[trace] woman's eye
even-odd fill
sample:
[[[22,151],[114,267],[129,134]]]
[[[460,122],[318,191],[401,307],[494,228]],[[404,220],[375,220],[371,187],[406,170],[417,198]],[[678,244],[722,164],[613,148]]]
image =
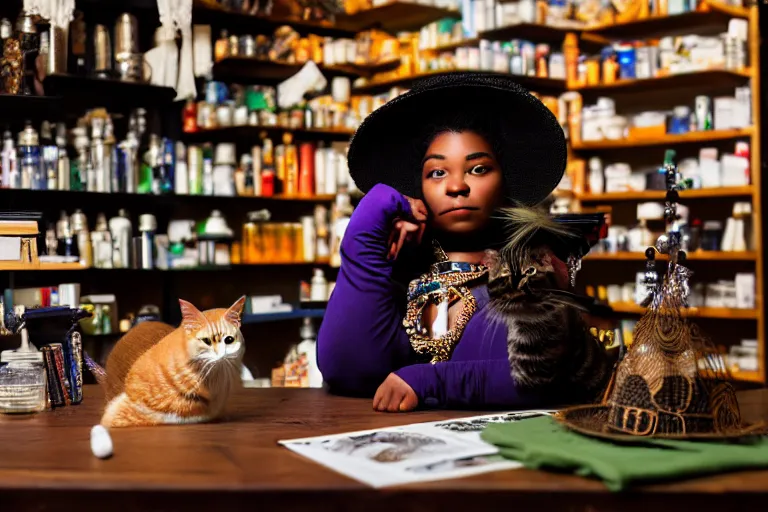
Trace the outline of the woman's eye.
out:
[[[440,169],[436,169],[431,171],[427,174],[427,178],[439,178],[445,176],[446,172],[445,170]]]
[[[479,175],[487,173],[490,169],[486,166],[482,165],[477,165],[470,169],[469,172],[471,174]]]
[[[233,336],[226,336],[224,339],[224,343],[226,344],[230,344],[234,342],[235,340]]]
[[[211,339],[209,338],[202,338],[201,341],[203,341],[205,344],[210,346],[211,344]]]

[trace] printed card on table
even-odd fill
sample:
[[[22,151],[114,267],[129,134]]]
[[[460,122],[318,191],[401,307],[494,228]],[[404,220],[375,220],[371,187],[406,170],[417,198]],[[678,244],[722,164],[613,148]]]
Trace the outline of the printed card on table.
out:
[[[496,448],[480,440],[480,433],[487,424],[493,422],[512,422],[543,415],[550,415],[551,411],[520,411],[433,422],[308,438],[279,441],[281,445],[330,469],[374,487],[383,487],[425,481],[463,477],[488,472],[522,467],[519,463],[501,458]]]

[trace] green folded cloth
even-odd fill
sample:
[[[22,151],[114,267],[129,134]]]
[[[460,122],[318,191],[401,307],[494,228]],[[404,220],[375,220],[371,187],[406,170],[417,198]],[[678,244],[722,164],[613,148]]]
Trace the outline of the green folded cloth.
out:
[[[539,417],[512,423],[490,423],[483,432],[482,439],[498,447],[502,456],[517,461],[532,469],[548,469],[601,479],[610,490],[619,491],[631,484],[669,479],[676,479],[741,469],[768,467],[768,438],[759,438],[748,444],[715,442],[651,439],[639,444],[619,444],[579,434],[568,429],[549,417]]]

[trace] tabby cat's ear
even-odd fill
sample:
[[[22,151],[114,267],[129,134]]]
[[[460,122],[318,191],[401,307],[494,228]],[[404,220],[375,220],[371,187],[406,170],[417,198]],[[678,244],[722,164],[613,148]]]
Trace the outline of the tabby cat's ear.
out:
[[[182,325],[187,335],[192,336],[201,330],[205,324],[205,317],[194,305],[180,298],[179,302],[182,315]]]
[[[245,295],[240,298],[226,311],[225,316],[226,320],[232,324],[239,328],[241,325],[241,320],[244,307],[245,305],[246,297]]]

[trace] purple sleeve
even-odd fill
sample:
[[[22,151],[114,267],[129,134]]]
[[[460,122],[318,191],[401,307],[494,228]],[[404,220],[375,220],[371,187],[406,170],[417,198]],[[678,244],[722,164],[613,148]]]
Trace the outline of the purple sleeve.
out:
[[[410,216],[410,207],[405,197],[390,187],[378,184],[366,194],[352,215],[341,244],[341,268],[318,335],[318,364],[324,380],[332,392],[353,395],[372,395],[388,374],[414,361],[414,355],[402,324],[403,312],[399,306],[398,292],[392,281],[393,262],[387,258],[387,242],[394,218]]]
[[[539,402],[539,397],[519,390],[512,379],[508,360],[504,359],[465,361],[417,364],[402,368],[395,373],[411,386],[418,396],[420,405],[430,407],[465,408],[514,408],[530,406]]]

